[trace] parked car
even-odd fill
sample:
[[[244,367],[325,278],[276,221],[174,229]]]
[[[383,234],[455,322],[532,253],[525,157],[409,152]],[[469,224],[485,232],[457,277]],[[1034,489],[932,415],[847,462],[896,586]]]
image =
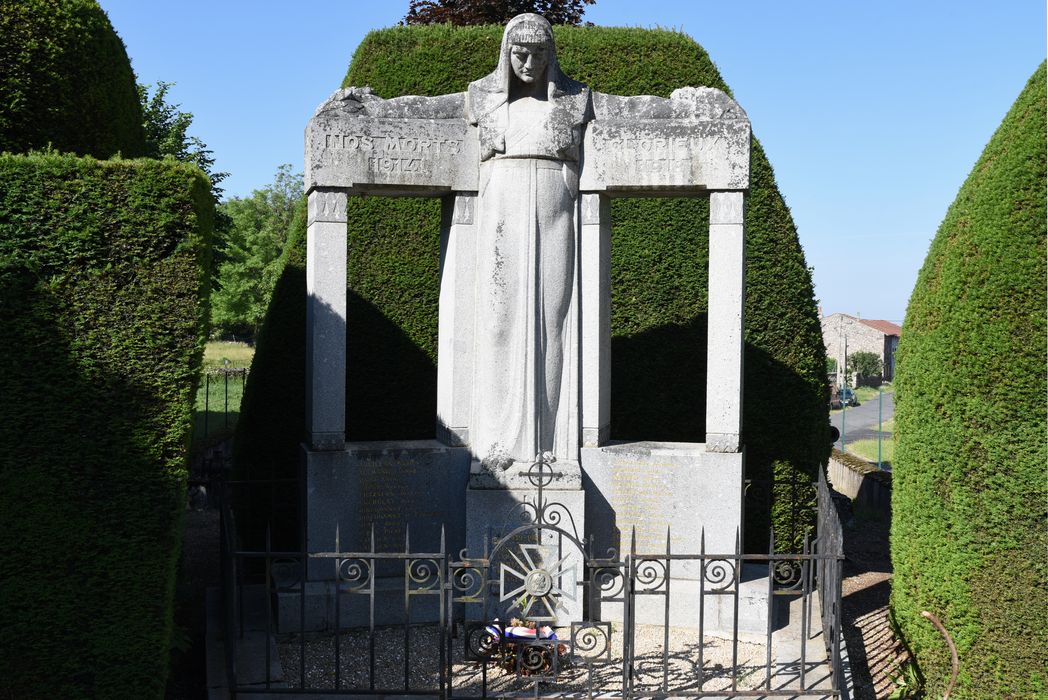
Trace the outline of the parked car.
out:
[[[831,410],[841,409],[844,405],[851,406],[858,406],[859,402],[853,389],[849,387],[843,387],[831,386],[830,407]]]

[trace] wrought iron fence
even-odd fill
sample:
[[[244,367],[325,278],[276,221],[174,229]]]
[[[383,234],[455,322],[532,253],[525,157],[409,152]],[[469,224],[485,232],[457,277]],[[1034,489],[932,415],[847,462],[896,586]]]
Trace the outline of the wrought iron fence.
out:
[[[234,692],[351,695],[424,695],[442,697],[609,697],[616,698],[841,696],[841,527],[822,474],[818,482],[817,532],[795,553],[777,553],[773,533],[766,554],[743,554],[738,535],[733,552],[708,552],[704,533],[698,552],[673,552],[669,530],[663,552],[638,552],[635,533],[625,555],[612,550],[600,555],[575,530],[568,510],[542,493],[550,467],[539,457],[529,473],[536,495],[518,506],[509,525],[480,553],[449,553],[443,532],[433,551],[413,551],[410,531],[405,533],[403,551],[378,551],[373,530],[364,551],[345,550],[338,534],[332,552],[307,552],[302,531],[299,550],[273,550],[269,533],[261,550],[239,549],[231,509],[222,509],[223,580],[227,674]],[[760,629],[740,627],[747,618],[761,621]]]
[[[248,367],[225,366],[205,368],[200,386],[197,405],[202,404],[202,410],[195,426],[194,443],[201,445],[205,444],[213,434],[228,435],[235,426],[249,371]]]

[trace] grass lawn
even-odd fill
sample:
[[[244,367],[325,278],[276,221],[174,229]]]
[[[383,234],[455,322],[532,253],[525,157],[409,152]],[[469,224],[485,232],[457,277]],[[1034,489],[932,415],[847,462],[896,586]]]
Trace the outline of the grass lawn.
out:
[[[848,443],[847,451],[872,463],[877,463],[878,451],[878,439],[863,439]],[[894,441],[890,435],[885,435],[881,441],[881,463],[883,468],[890,469],[894,451]]]
[[[870,401],[877,401],[879,392],[878,388],[870,387],[858,387],[855,391],[857,397],[860,403],[866,403]],[[887,394],[892,392],[892,387],[889,383],[884,385],[880,388]]]
[[[245,343],[230,341],[213,341],[207,343],[205,347],[204,362],[204,367],[222,367],[227,359],[232,367],[249,367],[254,353],[254,347]]]
[[[225,367],[227,359],[229,368],[246,368],[250,366],[254,351],[253,347],[243,343],[223,341],[206,343],[204,362],[204,374],[201,378],[195,402],[192,451],[197,451],[231,436],[237,421],[247,373],[215,373],[215,369]]]

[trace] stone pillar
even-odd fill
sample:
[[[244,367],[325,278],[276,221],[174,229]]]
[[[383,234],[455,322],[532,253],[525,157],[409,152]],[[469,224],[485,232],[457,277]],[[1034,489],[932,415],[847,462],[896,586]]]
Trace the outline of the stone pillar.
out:
[[[713,192],[710,197],[708,337],[707,352],[706,452],[740,452],[740,440],[742,409],[743,319],[745,276],[744,241],[744,194],[740,192]]]
[[[345,442],[347,221],[347,194],[344,189],[316,188],[308,194],[307,254],[306,422],[310,450],[344,450]]]
[[[604,195],[583,193],[580,198],[581,216],[581,323],[582,447],[599,447],[609,440],[611,371],[610,364],[611,334],[610,330],[611,294],[610,270],[611,262],[611,232],[610,199]]]
[[[447,446],[466,446],[469,442],[469,424],[472,397],[473,365],[474,284],[476,249],[476,193],[469,192],[446,196],[442,202],[442,210],[437,380],[437,438]]]

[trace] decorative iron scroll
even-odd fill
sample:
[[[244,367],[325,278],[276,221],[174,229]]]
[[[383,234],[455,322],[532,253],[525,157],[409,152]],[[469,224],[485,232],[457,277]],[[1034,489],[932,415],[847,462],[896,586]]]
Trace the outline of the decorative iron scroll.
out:
[[[368,588],[371,582],[373,573],[370,561],[362,558],[353,557],[336,560],[337,570],[337,578],[340,589],[349,592],[358,591]]]
[[[599,661],[610,662],[611,658],[612,638],[612,627],[610,622],[572,622],[571,627],[571,652],[573,662],[581,662],[587,665]]]

